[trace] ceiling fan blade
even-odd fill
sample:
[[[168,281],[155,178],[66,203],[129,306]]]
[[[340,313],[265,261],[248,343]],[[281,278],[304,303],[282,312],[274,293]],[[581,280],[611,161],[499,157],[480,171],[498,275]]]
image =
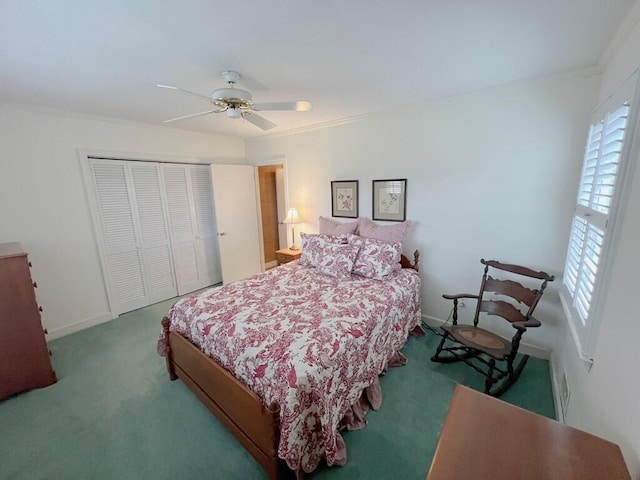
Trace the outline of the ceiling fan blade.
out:
[[[313,107],[312,102],[304,101],[296,101],[292,102],[286,102],[264,103],[254,104],[252,109],[260,111],[266,110],[277,111],[310,111]]]
[[[158,84],[155,86],[162,88],[180,91],[184,93],[185,93],[201,97],[211,101],[211,97],[206,95],[201,94],[185,89],[178,87],[160,84]]]
[[[276,124],[252,112],[247,111],[242,114],[243,118],[254,125],[264,130],[268,130],[272,128],[276,127]]]
[[[204,115],[212,113],[217,113],[224,110],[208,110],[210,111],[206,111],[197,113],[174,118],[168,120],[164,120],[163,123],[168,123],[176,121],[185,119]]]

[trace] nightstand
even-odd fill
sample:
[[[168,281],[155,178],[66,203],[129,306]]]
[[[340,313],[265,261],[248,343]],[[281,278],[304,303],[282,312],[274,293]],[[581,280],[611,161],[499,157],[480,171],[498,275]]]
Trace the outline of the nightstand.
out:
[[[276,251],[276,259],[279,265],[285,264],[300,258],[302,250],[301,249],[293,250],[289,248],[285,248]]]

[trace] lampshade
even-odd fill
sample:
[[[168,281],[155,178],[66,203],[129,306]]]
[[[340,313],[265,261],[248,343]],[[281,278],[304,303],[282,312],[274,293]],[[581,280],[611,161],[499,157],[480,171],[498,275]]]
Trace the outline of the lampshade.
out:
[[[282,223],[287,224],[293,224],[302,223],[302,220],[299,215],[297,211],[297,209],[292,207],[288,211],[286,218],[284,219]]]

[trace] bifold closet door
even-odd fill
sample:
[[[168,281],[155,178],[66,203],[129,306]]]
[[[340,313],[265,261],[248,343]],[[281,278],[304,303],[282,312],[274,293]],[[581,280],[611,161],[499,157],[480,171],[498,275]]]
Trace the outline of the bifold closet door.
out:
[[[178,294],[175,278],[168,225],[164,205],[164,190],[161,179],[159,165],[155,163],[141,162],[128,162],[135,194],[134,210],[137,210],[137,217],[139,221],[139,235],[143,265],[145,284],[150,304],[174,297]]]
[[[201,288],[210,285],[222,282],[219,246],[217,234],[217,227],[212,184],[211,171],[209,165],[195,165],[189,167],[192,195],[195,214],[196,232],[196,255]]]
[[[162,164],[170,225],[170,233],[177,281],[178,291],[180,295],[221,282],[221,276],[215,212],[213,205],[213,196],[209,166]]]
[[[142,259],[136,229],[128,171],[126,162],[98,160],[93,159],[90,164],[98,206],[102,234],[103,266],[106,270],[107,288],[113,313],[118,314],[148,305],[149,301],[145,285]]]
[[[216,222],[210,168],[204,165],[161,164],[152,162],[94,159],[89,161],[97,205],[92,208],[94,216],[111,310],[116,315],[221,282],[221,276]]]

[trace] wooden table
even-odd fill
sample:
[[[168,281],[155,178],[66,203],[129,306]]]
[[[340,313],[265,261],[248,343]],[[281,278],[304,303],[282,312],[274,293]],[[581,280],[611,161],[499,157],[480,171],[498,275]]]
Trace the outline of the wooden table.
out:
[[[276,259],[279,265],[285,264],[300,258],[302,251],[299,247],[295,251],[290,248],[285,248],[275,251]]]
[[[631,478],[619,448],[616,444],[462,386],[458,384],[452,398],[432,463],[426,478],[430,480],[457,480],[461,479],[488,480],[516,479],[521,480],[604,480],[626,480]]]

